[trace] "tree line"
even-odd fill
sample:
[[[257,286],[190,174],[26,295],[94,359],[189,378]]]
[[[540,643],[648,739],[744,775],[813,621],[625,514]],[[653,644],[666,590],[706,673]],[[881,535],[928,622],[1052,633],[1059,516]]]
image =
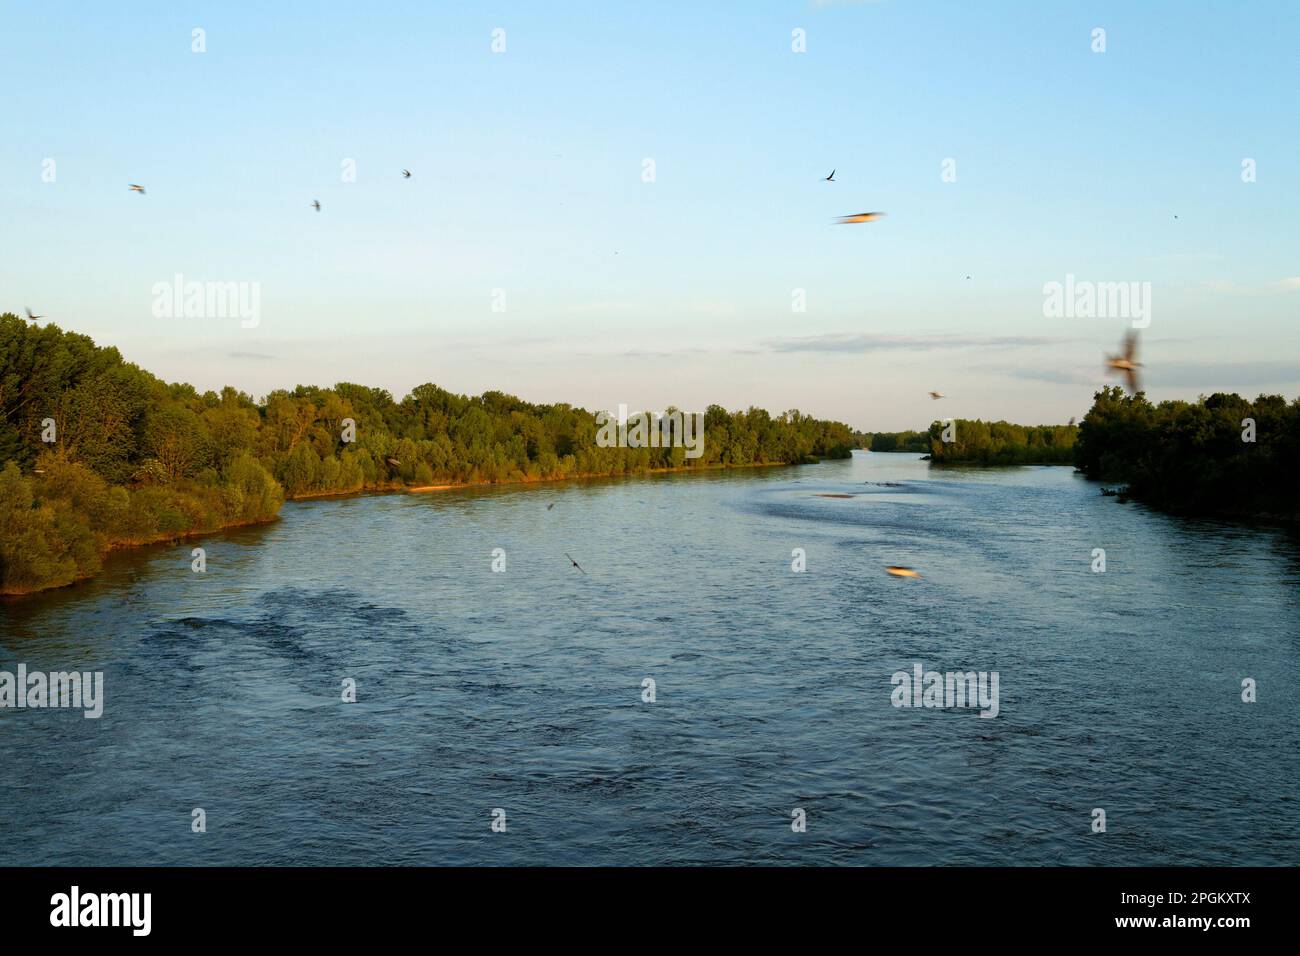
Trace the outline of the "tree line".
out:
[[[986,422],[979,420],[954,419],[950,422],[933,422],[928,431],[932,464],[970,463],[993,465],[1073,464],[1078,428],[1073,425],[1051,425],[1023,426],[1002,421]],[[949,440],[945,440],[945,429],[951,429],[948,433]]]
[[[871,432],[863,433],[860,447],[874,452],[906,452],[924,454],[930,453],[930,440],[928,431],[909,431],[898,432]]]
[[[864,433],[863,445],[875,451],[929,452],[933,464],[966,463],[988,465],[1071,464],[1091,480],[1127,484],[1126,495],[1173,513],[1300,519],[1300,498],[1294,490],[1295,476],[1300,470],[1300,398],[1289,403],[1280,395],[1260,395],[1252,401],[1234,393],[1217,393],[1191,401],[1164,401],[1155,406],[1141,393],[1132,396],[1116,385],[1095,392],[1093,405],[1079,425],[1029,426],[961,419],[933,422],[927,432]]]
[[[1218,393],[1192,401],[1166,401],[1154,406],[1143,394],[1129,395],[1116,386],[1097,392],[1092,408],[1080,424],[1075,465],[1091,479],[1128,483],[1128,495],[1165,510],[1188,514],[1276,517],[1290,519],[1300,518],[1300,497],[1296,492],[1295,477],[1300,461],[1300,398],[1288,404],[1281,395],[1260,395],[1252,402],[1236,394]]]
[[[165,382],[123,359],[116,348],[96,346],[89,337],[4,313],[0,326],[0,594],[61,585],[95,573],[105,550],[272,519],[286,498],[434,485],[549,480],[569,477],[632,475],[656,470],[799,463],[849,456],[858,438],[849,426],[791,411],[775,416],[756,408],[732,412],[713,404],[704,411],[703,455],[688,459],[682,447],[600,447],[594,413],[566,404],[537,405],[495,390],[476,397],[454,394],[432,384],[420,385],[398,402],[386,390],[349,383],[275,390],[259,401],[231,387],[201,393],[191,385]]]
[[[1039,464],[1073,464],[1077,428],[1073,425],[1023,426],[1002,421],[986,422],[980,420],[952,419],[933,422],[927,431],[863,433],[862,447],[878,452],[904,452],[929,455],[932,463],[943,464],[1016,465]]]

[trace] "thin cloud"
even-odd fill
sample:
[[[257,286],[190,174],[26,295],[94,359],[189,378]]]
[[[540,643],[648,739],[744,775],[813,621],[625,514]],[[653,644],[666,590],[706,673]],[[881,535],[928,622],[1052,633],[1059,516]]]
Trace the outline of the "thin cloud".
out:
[[[1291,383],[1300,381],[1300,362],[1290,360],[1264,361],[1216,363],[1171,363],[1154,366],[1149,371],[1147,377],[1152,385],[1176,387],[1207,388],[1220,387],[1247,387],[1271,384]]]
[[[989,371],[1013,378],[1028,381],[1043,382],[1056,385],[1089,386],[1101,384],[1103,375],[1098,371],[1076,367],[1072,368],[1004,367]]]
[[[678,357],[710,354],[707,349],[697,348],[684,348],[675,350],[654,350],[632,349],[618,353],[619,357],[628,358],[673,358]]]
[[[773,352],[862,353],[877,351],[928,351],[973,348],[1028,348],[1062,344],[1070,340],[1062,338],[1022,336],[977,336],[933,335],[929,336],[829,334],[825,335],[768,340],[765,344]]]
[[[1275,361],[1261,361],[1227,363],[1163,362],[1143,368],[1141,378],[1144,388],[1174,388],[1210,391],[1217,389],[1243,389],[1266,385],[1278,385],[1300,382],[1300,362],[1283,360]],[[1116,379],[1107,376],[1100,367],[1041,368],[1031,367],[1005,367],[988,370],[1018,380],[1048,383],[1053,385],[1094,386],[1118,383]]]
[[[1213,280],[1208,283],[1208,288],[1213,292],[1225,295],[1254,296],[1274,295],[1281,293],[1300,291],[1300,277],[1285,277],[1278,280],[1257,285],[1241,285],[1231,281]]]

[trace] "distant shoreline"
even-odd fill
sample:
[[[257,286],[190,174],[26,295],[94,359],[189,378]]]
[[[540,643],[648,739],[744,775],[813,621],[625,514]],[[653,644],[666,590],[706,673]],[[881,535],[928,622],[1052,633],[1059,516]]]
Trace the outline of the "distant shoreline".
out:
[[[1058,467],[1076,469],[1072,463],[1067,462],[1040,460],[1033,460],[1009,462],[987,461],[977,459],[939,460],[932,459],[927,463],[934,467],[947,468],[967,467],[990,468],[1040,467]]]
[[[570,481],[627,478],[636,478],[649,475],[696,473],[783,467],[799,467],[801,463],[779,462],[720,464],[647,469],[617,474],[595,472],[544,478],[517,478],[501,481],[458,482],[416,486],[400,484],[392,484],[346,491],[324,491],[285,496],[286,502],[352,497],[365,495],[418,494],[473,488],[523,486],[561,483]],[[824,458],[818,461],[848,460]]]
[[[901,451],[871,452],[880,455],[906,455],[913,456],[914,460],[923,461],[928,465],[938,468],[1005,468],[1028,467],[1058,467],[1078,470],[1072,463],[1056,461],[1036,460],[1008,462],[986,461],[977,459],[961,460],[935,460],[928,455],[924,456],[917,452]]]

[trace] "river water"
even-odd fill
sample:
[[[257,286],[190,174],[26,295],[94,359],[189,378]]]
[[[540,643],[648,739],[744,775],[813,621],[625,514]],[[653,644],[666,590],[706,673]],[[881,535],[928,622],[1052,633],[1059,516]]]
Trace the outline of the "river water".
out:
[[[0,669],[104,671],[105,706],[97,721],[72,710],[0,709],[0,864],[599,864],[788,863],[874,865],[1031,864],[1295,864],[1300,858],[1300,540],[1283,531],[1177,519],[1105,497],[1066,467],[933,471],[915,456],[856,453],[852,460],[799,467],[288,503],[272,525],[113,556],[97,580],[0,605]],[[893,707],[891,674],[927,670],[998,672],[998,710]],[[207,573],[190,571],[194,546],[207,549]],[[913,566],[920,578],[890,577],[886,565]],[[1243,679],[1256,681],[1257,702],[1242,702]],[[807,571],[792,572],[792,550],[804,549]],[[1106,572],[1094,573],[1093,549],[1105,548]],[[194,808],[204,810],[207,832],[192,831]],[[344,680],[356,681],[356,702],[341,700]],[[505,550],[505,572],[492,571],[495,548]],[[1094,832],[1094,809],[1105,810],[1106,832]],[[807,832],[790,826],[801,808]]]

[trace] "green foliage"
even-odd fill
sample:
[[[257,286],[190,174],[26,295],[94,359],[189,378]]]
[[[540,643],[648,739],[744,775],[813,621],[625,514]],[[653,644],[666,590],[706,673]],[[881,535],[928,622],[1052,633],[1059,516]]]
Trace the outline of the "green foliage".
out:
[[[930,453],[930,438],[928,432],[905,431],[894,433],[867,433],[862,436],[862,447],[877,452],[906,452],[924,454]]]
[[[66,514],[60,515],[54,505],[40,503],[36,498],[31,480],[23,477],[15,463],[10,460],[0,472],[0,580],[7,591],[24,591],[69,583],[78,576],[77,541],[69,539]]]
[[[1202,514],[1300,516],[1294,486],[1296,470],[1300,463],[1300,399],[1288,405],[1282,396],[1260,396],[1251,402],[1235,394],[1217,393],[1196,402],[1166,401],[1155,407],[1141,394],[1130,396],[1116,386],[1097,391],[1092,408],[1080,425],[1075,465],[1091,478],[1128,483],[1130,495],[1171,511]],[[1254,442],[1243,440],[1247,418],[1255,421]]]
[[[814,419],[795,410],[774,417],[759,408],[731,413],[716,405],[706,410],[703,456],[690,460],[681,448],[606,448],[597,446],[595,415],[566,404],[534,405],[496,390],[475,398],[451,393],[431,384],[420,385],[399,402],[386,391],[343,382],[332,389],[304,386],[271,392],[261,404],[232,388],[200,394],[190,385],[163,382],[81,335],[33,324],[8,313],[0,315],[0,465],[7,461],[0,492],[0,593],[61,585],[96,572],[102,552],[113,546],[157,541],[275,517],[285,498],[440,484],[544,480],[578,476],[625,475],[661,469],[792,463],[847,456],[861,438],[844,424]],[[42,422],[50,417],[58,428],[54,444],[41,442]],[[355,442],[343,441],[346,421],[355,423]]]
[[[1074,461],[1074,446],[1080,429],[1073,425],[1041,426],[1020,426],[1003,421],[993,422],[957,419],[952,421],[954,441],[944,443],[942,436],[949,423],[938,421],[931,424],[928,433],[928,449],[935,464],[968,463],[991,465],[1070,464]]]

